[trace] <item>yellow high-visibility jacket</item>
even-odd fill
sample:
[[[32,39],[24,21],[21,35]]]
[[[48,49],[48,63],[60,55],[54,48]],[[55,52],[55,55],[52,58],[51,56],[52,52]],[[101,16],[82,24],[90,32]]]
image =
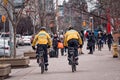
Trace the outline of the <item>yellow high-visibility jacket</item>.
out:
[[[52,46],[52,43],[50,35],[45,31],[43,30],[39,32],[35,37],[33,41],[32,46],[35,46],[37,44],[49,44],[47,45]]]
[[[68,43],[67,42],[72,39],[74,39],[78,40],[80,46],[81,44],[82,46],[82,40],[79,34],[76,30],[70,30],[66,32],[64,36],[64,46],[68,46]]]

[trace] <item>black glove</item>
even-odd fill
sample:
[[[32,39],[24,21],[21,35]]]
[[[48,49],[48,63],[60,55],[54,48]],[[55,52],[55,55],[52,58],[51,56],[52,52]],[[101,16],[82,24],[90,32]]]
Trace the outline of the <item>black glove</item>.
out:
[[[65,51],[66,52],[67,47],[65,46],[64,45]]]
[[[47,48],[50,48],[50,45],[48,45]]]
[[[79,45],[79,48],[82,48],[83,46],[84,45]]]
[[[35,46],[32,46],[32,49],[35,50],[36,49]]]

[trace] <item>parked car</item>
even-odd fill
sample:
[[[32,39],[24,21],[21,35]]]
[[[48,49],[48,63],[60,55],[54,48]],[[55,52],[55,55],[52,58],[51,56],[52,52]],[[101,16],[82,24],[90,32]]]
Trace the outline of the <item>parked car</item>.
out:
[[[1,38],[0,41],[0,57],[7,56],[7,57],[10,56],[10,51],[9,40],[7,40],[9,39],[5,40]],[[5,44],[4,45],[4,43],[5,43]]]
[[[18,45],[24,46],[24,41],[21,35],[20,34],[16,34],[16,40],[18,41]]]
[[[10,33],[1,33],[0,39],[1,38],[6,40],[10,40]],[[16,47],[18,47],[18,42],[16,38]]]
[[[31,40],[32,36],[30,35],[26,35],[22,36],[24,43],[24,44],[31,45]]]

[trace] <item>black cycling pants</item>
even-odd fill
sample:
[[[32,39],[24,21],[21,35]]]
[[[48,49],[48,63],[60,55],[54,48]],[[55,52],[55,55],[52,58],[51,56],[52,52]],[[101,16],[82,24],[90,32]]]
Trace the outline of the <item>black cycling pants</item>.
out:
[[[48,64],[48,60],[47,49],[47,45],[45,44],[39,44],[38,43],[37,48],[36,54],[39,55],[39,49],[42,48],[43,48],[43,49],[45,52],[44,56],[43,54],[44,58],[44,61],[47,66]]]
[[[75,58],[78,59],[78,47],[79,43],[76,39],[72,39],[68,41],[68,47],[74,47],[75,53]],[[72,57],[71,56],[69,53],[69,48],[68,50],[68,58]]]

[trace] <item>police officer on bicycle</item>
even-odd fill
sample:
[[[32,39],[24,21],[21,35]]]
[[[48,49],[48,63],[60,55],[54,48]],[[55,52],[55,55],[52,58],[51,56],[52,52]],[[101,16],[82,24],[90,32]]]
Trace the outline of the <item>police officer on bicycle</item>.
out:
[[[65,33],[64,38],[64,44],[65,48],[68,47],[68,60],[70,65],[71,65],[71,61],[70,58],[71,60],[71,55],[69,53],[69,47],[74,47],[75,53],[75,58],[76,62],[75,62],[77,66],[78,64],[78,48],[81,44],[82,46],[82,40],[79,34],[76,30],[73,29],[73,27],[69,27],[68,31]]]
[[[48,70],[47,65],[48,67],[48,59],[47,52],[47,48],[50,48],[52,45],[52,43],[50,35],[46,32],[46,28],[45,27],[41,27],[40,32],[36,35],[35,36],[35,37],[32,44],[32,47],[35,51],[35,46],[37,46],[36,55],[40,55],[38,53],[40,52],[38,52],[40,47],[42,47],[43,51],[44,49],[45,54],[42,56],[44,56],[45,68],[46,72]],[[37,63],[39,63],[39,61],[37,58]]]

